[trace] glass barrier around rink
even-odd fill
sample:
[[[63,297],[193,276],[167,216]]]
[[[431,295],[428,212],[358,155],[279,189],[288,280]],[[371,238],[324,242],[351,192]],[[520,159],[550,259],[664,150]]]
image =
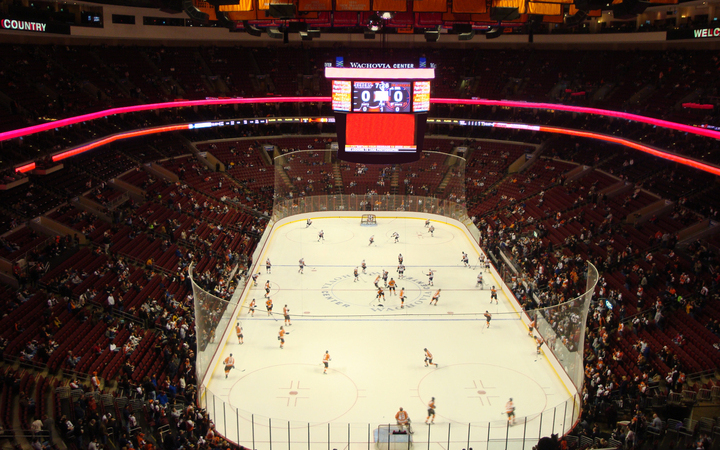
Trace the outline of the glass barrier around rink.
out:
[[[579,392],[582,392],[584,380],[584,367],[583,354],[588,311],[599,276],[596,267],[588,261],[585,273],[577,274],[585,278],[585,292],[579,296],[563,303],[526,312],[530,318],[536,320],[536,331],[542,338],[546,347],[545,350],[553,353]]]
[[[503,416],[496,421],[475,423],[441,422],[426,427],[421,416],[411,423],[413,434],[400,436],[399,442],[391,441],[383,430],[393,429],[395,423],[350,423],[328,422],[316,423],[284,420],[260,415],[234,407],[223,400],[222,396],[208,389],[200,406],[206,409],[218,432],[230,441],[251,449],[261,450],[284,449],[292,450],[296,449],[319,450],[329,449],[368,450],[400,450],[406,448],[441,450],[493,449],[531,450],[541,437],[550,436],[554,434],[561,436],[569,432],[580,417],[580,397],[576,395],[557,405],[547,408],[540,414],[528,417],[519,415],[512,424]]]
[[[398,211],[432,213],[456,219],[467,225],[476,241],[481,236],[467,216],[465,192],[465,159],[457,155],[428,151],[423,152],[417,162],[389,165],[369,165],[336,160],[336,152],[329,150],[294,151],[274,158],[275,174],[275,196],[273,219],[277,220],[300,213],[337,211],[355,211],[369,213],[376,211]]]

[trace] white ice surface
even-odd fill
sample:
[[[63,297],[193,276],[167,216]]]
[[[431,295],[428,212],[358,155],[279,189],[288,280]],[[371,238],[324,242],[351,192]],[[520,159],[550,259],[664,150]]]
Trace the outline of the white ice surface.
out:
[[[508,448],[531,448],[540,434],[544,436],[569,426],[574,409],[570,395],[544,356],[536,354],[534,341],[501,290],[498,304],[490,303],[490,285],[497,283],[490,272],[484,272],[485,290],[476,286],[479,250],[461,229],[448,224],[433,222],[435,233],[431,237],[422,219],[395,219],[378,217],[378,226],[361,226],[356,218],[315,219],[309,228],[304,220],[288,223],[275,231],[260,262],[270,257],[273,272],[267,275],[263,263],[257,287],[250,290],[238,319],[244,330],[244,345],[239,345],[234,332],[222,351],[222,359],[232,352],[237,365],[226,380],[221,363],[216,367],[208,387],[207,402],[219,431],[233,441],[255,448],[269,448],[269,443],[287,449],[289,431],[292,448],[327,448],[328,434],[333,448],[367,448],[368,426],[373,431],[379,424],[392,423],[400,406],[407,410],[416,427],[415,444],[429,441],[433,446],[465,448],[468,440],[478,448],[504,448],[505,435],[515,439]],[[378,306],[373,280],[385,268],[407,294],[406,307],[401,310],[399,299],[386,290],[386,301]],[[277,339],[284,304],[289,306],[292,322],[282,350]],[[516,407],[517,423],[508,429],[503,409],[511,396]],[[425,427],[427,403],[435,396],[437,416],[433,427]],[[275,314],[269,317],[265,310],[264,287],[269,279]],[[430,349],[439,368],[425,367],[423,348]],[[353,269],[365,259],[369,269],[354,283]],[[404,255],[405,279],[397,278],[398,253]],[[332,357],[327,375],[323,374],[322,358],[327,349]],[[435,290],[442,289],[437,307],[428,303]],[[253,297],[259,306],[252,318],[247,307]],[[471,269],[460,262],[462,251],[469,254]],[[435,270],[434,287],[427,286],[429,269]],[[493,316],[489,329],[482,314],[488,309]],[[303,275],[297,272],[300,257],[307,263]],[[399,232],[401,242],[395,244],[391,233]],[[318,243],[318,231],[324,230],[325,240]],[[375,244],[367,245],[374,234]]]

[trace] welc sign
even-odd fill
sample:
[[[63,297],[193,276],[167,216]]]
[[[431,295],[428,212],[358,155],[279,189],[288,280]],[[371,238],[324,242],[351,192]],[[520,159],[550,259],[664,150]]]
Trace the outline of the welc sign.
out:
[[[689,29],[681,29],[671,30],[667,32],[666,40],[695,39],[720,38],[720,27],[711,27],[713,28]]]
[[[720,27],[715,27],[717,28],[708,28],[696,30],[693,30],[694,36],[694,38],[703,38],[720,37]]]
[[[0,28],[12,30],[27,31],[46,32],[47,24],[39,22],[17,20],[5,18],[5,19],[0,20]]]

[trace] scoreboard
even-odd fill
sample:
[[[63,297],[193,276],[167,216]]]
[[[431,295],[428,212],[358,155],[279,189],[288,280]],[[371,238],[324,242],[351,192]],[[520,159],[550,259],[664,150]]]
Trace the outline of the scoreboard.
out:
[[[339,158],[348,161],[375,164],[410,162],[419,159],[422,146],[430,99],[430,80],[434,78],[434,69],[388,69],[326,68],[326,77],[332,80],[332,105],[337,125]]]
[[[411,83],[404,81],[354,81],[352,92],[352,112],[401,112],[406,113],[410,112],[411,96]]]

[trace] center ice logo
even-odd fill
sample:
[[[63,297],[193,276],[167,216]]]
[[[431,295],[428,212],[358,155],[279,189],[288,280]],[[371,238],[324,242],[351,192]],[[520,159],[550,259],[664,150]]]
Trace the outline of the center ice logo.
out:
[[[405,287],[406,300],[404,305],[407,310],[430,300],[432,293],[422,281],[416,278],[407,276],[397,280],[396,295],[392,295],[381,280],[379,285],[385,289],[385,300],[381,302],[384,306],[371,305],[371,301],[376,297],[377,291],[372,282],[381,273],[377,272],[370,272],[361,275],[366,278],[361,283],[353,283],[354,276],[349,274],[332,278],[322,285],[321,292],[322,297],[331,303],[344,308],[348,308],[352,306],[367,306],[373,312],[401,311],[399,294],[401,287]],[[343,293],[338,295],[335,290]]]

